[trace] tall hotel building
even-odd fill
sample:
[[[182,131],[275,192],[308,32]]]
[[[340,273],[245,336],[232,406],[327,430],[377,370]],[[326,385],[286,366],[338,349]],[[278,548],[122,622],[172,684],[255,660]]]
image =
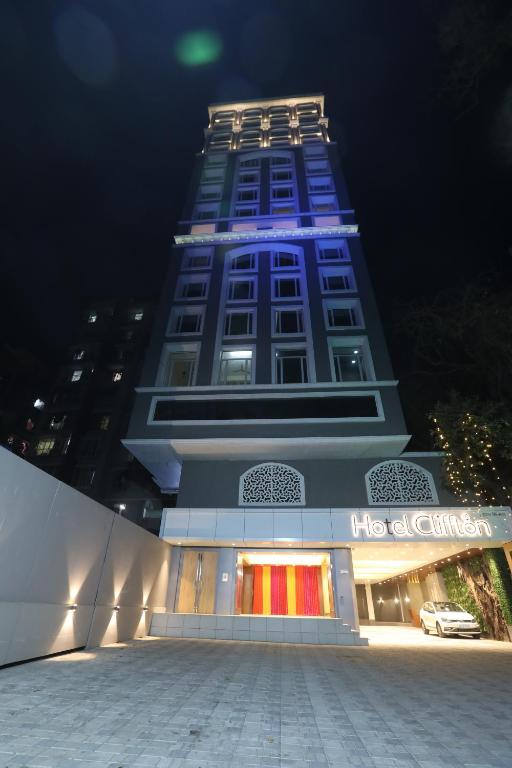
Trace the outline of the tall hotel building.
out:
[[[183,217],[174,240],[167,279],[125,445],[150,471],[164,493],[177,494],[177,506],[164,509],[160,536],[173,545],[166,614],[153,617],[154,634],[302,642],[359,643],[359,620],[409,620],[424,600],[446,595],[437,564],[510,538],[508,510],[463,509],[439,482],[440,455],[405,452],[409,439],[353,212],[350,206],[336,146],[329,138],[322,95],[211,105],[203,150],[198,154]]]

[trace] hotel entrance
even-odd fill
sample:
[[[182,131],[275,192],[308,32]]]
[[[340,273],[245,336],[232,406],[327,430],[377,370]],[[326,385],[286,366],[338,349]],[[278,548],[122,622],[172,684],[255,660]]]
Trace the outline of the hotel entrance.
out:
[[[181,557],[178,599],[176,609],[178,613],[188,613],[211,614],[215,612],[215,600],[218,552],[214,550],[182,550]]]
[[[291,552],[268,552],[255,550],[251,552],[239,552],[237,560],[237,587],[235,613],[240,614],[284,616],[300,616],[331,617],[335,616],[331,571],[332,569],[330,552],[295,553]]]

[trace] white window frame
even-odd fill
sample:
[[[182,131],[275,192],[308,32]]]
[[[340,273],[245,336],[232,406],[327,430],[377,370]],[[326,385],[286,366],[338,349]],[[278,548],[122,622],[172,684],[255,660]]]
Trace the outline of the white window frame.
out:
[[[235,203],[233,212],[233,216],[238,219],[252,218],[260,215],[259,204],[239,203]],[[242,211],[248,211],[247,215],[240,215]]]
[[[164,382],[164,375],[168,367],[168,359],[170,355],[182,353],[195,353],[195,362],[192,376],[192,380],[189,386],[195,386],[196,382],[201,343],[184,343],[176,342],[164,344],[157,373],[156,382],[156,386],[163,388],[173,388],[169,384]]]
[[[236,345],[232,345],[222,344],[216,358],[216,363],[212,378],[212,384],[218,386],[234,387],[232,388],[251,386],[255,384],[256,360],[256,345],[252,344]],[[242,351],[251,351],[251,371],[250,382],[246,384],[236,384],[230,385],[220,381],[220,377],[222,365],[222,353],[231,351],[233,352]]]
[[[245,186],[239,186],[236,191],[236,198],[235,203],[236,207],[240,207],[240,205],[251,205],[254,203],[259,203],[260,197],[260,190],[259,186],[251,185]],[[246,200],[240,199],[240,195],[249,192],[255,192],[255,197],[250,200]]]
[[[175,305],[171,310],[166,336],[199,336],[203,333],[206,305],[197,305],[195,304],[190,306],[184,305]],[[184,331],[174,330],[178,317],[186,315],[197,315],[199,318],[199,330],[195,331]]]
[[[325,174],[319,174],[317,175],[309,176],[307,180],[308,184],[308,191],[311,195],[335,192],[334,182],[332,176]],[[322,180],[328,183],[324,183],[323,188],[320,186],[315,189],[315,184],[319,184]]]
[[[236,339],[255,338],[257,334],[256,321],[257,323],[257,313],[256,308],[245,308],[238,309],[230,307],[231,308],[226,309],[224,313],[222,333],[223,339]],[[226,324],[228,321],[228,316],[232,316],[235,315],[244,315],[251,316],[251,324],[252,330],[250,333],[240,334],[230,334],[226,333]]]
[[[329,174],[331,173],[331,167],[327,157],[323,157],[318,159],[305,159],[305,166],[306,174],[309,178],[309,176]],[[320,164],[323,163],[323,167],[317,168],[311,167],[315,164]]]
[[[350,256],[348,246],[346,239],[341,239],[339,240],[318,240],[315,242],[317,257],[317,262],[320,264],[334,264],[332,265],[348,262],[350,261]],[[323,250],[328,250],[338,250],[342,255],[338,258],[336,257],[322,258],[321,254]]]
[[[332,381],[342,384],[353,385],[357,382],[353,381],[343,382],[337,382],[336,373],[336,368],[333,349],[340,346],[347,347],[361,347],[364,359],[365,367],[367,376],[365,380],[360,380],[362,383],[376,381],[374,366],[369,344],[368,337],[364,336],[353,337],[351,336],[328,336],[329,357],[331,372],[331,377]]]
[[[205,203],[197,203],[194,208],[192,219],[195,221],[205,222],[209,222],[214,221],[219,218],[220,204],[219,202],[215,203],[209,202],[208,203],[204,202]],[[201,216],[198,214],[211,212],[213,214],[210,216]]]
[[[247,252],[235,254],[230,256],[229,269],[229,275],[243,275],[259,271],[258,270],[258,258],[259,252],[256,250],[252,251],[248,250]],[[253,255],[253,266],[246,269],[237,269],[233,268],[233,262],[238,258]]]
[[[295,186],[292,179],[290,182],[278,183],[271,183],[271,187],[270,202],[274,204],[281,204],[285,202],[294,201],[296,197]],[[273,194],[278,190],[289,190],[291,194],[285,197],[277,197]]]
[[[240,275],[234,275],[230,274],[227,281],[227,291],[226,304],[232,305],[233,304],[240,304],[253,303],[257,301],[257,288],[258,282],[256,274]],[[246,299],[234,298],[230,298],[231,286],[235,283],[252,283],[252,297]]]
[[[322,301],[323,307],[325,328],[330,331],[339,331],[355,329],[361,329],[365,327],[360,301],[357,299],[327,299]],[[346,309],[351,310],[356,321],[354,324],[337,326],[338,325],[331,325],[329,318],[329,311],[334,309]]]
[[[297,305],[289,304],[291,305],[273,305],[271,309],[271,334],[273,338],[282,338],[286,339],[300,337],[307,337],[306,317],[303,304]],[[302,331],[298,331],[291,333],[284,333],[276,330],[276,319],[277,313],[282,313],[284,312],[291,313],[295,312],[302,316]]]
[[[320,285],[320,290],[323,295],[333,295],[352,293],[358,292],[352,268],[349,266],[320,266],[318,270]],[[330,289],[325,287],[324,283],[324,279],[331,277],[344,277],[348,284],[348,288],[336,289]]]
[[[247,187],[256,186],[260,187],[261,180],[261,176],[259,167],[252,169],[247,169],[239,167],[238,172],[238,176],[237,185],[238,189],[243,189]],[[242,177],[247,174],[253,176],[252,180],[248,181],[242,180]]]
[[[209,292],[210,277],[209,273],[195,272],[191,274],[182,274],[178,277],[175,294],[175,301],[190,302],[198,301],[199,302],[207,300]],[[190,297],[182,295],[184,286],[193,283],[203,283],[205,287],[203,295],[199,296]]]
[[[328,193],[326,194],[310,194],[309,198],[310,202],[310,210],[313,215],[329,215],[339,210],[339,204],[336,195],[333,193]],[[326,203],[333,207],[323,210],[316,210],[315,205],[325,204]]]
[[[185,248],[182,259],[182,270],[198,272],[212,268],[212,264],[214,252],[214,246],[198,246],[198,247]],[[193,258],[201,258],[206,256],[208,258],[208,262],[206,265],[192,266],[186,262]]]
[[[272,383],[279,386],[301,386],[314,384],[316,381],[316,373],[314,363],[314,357],[312,349],[309,344],[301,342],[292,342],[290,343],[282,342],[271,344],[272,366]],[[276,353],[280,350],[301,350],[304,349],[306,353],[308,380],[307,382],[300,382],[282,383],[278,381],[277,372],[277,358]]]
[[[277,273],[272,273],[271,277],[272,289],[272,300],[275,301],[296,302],[299,300],[304,300],[304,287],[300,272],[293,272],[290,268],[281,272],[278,269]],[[296,281],[298,286],[299,292],[293,296],[282,296],[278,295],[277,290],[278,284],[283,280]]]
[[[302,265],[301,262],[301,256],[298,254],[293,252],[279,249],[281,250],[271,250],[270,255],[271,262],[270,265],[271,271],[278,273],[296,271],[300,270]],[[294,256],[296,260],[296,264],[292,266],[282,266],[276,265],[276,258],[279,253],[285,254],[289,256]]]

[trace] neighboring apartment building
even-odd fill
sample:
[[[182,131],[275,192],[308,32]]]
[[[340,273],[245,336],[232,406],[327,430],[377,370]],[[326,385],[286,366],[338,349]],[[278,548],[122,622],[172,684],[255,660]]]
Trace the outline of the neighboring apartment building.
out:
[[[339,642],[358,642],[358,618],[402,620],[433,594],[441,594],[434,561],[510,539],[510,522],[504,510],[466,510],[439,484],[440,455],[404,452],[409,439],[355,220],[346,189],[335,144],[330,142],[322,95],[211,105],[203,150],[198,156],[183,220],[179,224],[165,286],[125,445],[153,475],[163,492],[178,492],[177,508],[164,510],[160,536],[174,545],[169,587],[169,619],[157,619],[156,632],[259,639],[301,639],[334,632]],[[266,623],[258,614],[331,618],[335,624]],[[234,619],[194,623],[178,614],[230,614]],[[243,613],[258,617],[244,622]]]
[[[162,507],[160,491],[147,472],[122,445],[121,439],[125,434],[144,355],[148,343],[154,311],[152,302],[132,300],[92,301],[83,313],[50,396],[44,404],[37,427],[31,436],[29,458],[37,466],[148,529],[158,532]]]

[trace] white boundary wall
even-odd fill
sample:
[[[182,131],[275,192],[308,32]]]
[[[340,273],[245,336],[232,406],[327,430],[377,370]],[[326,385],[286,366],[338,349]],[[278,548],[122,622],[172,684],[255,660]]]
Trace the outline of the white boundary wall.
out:
[[[25,660],[84,646],[92,647],[147,635],[154,608],[165,609],[165,605],[171,550],[168,544],[4,449],[0,449],[0,665]],[[69,604],[77,604],[76,610],[69,610]]]

